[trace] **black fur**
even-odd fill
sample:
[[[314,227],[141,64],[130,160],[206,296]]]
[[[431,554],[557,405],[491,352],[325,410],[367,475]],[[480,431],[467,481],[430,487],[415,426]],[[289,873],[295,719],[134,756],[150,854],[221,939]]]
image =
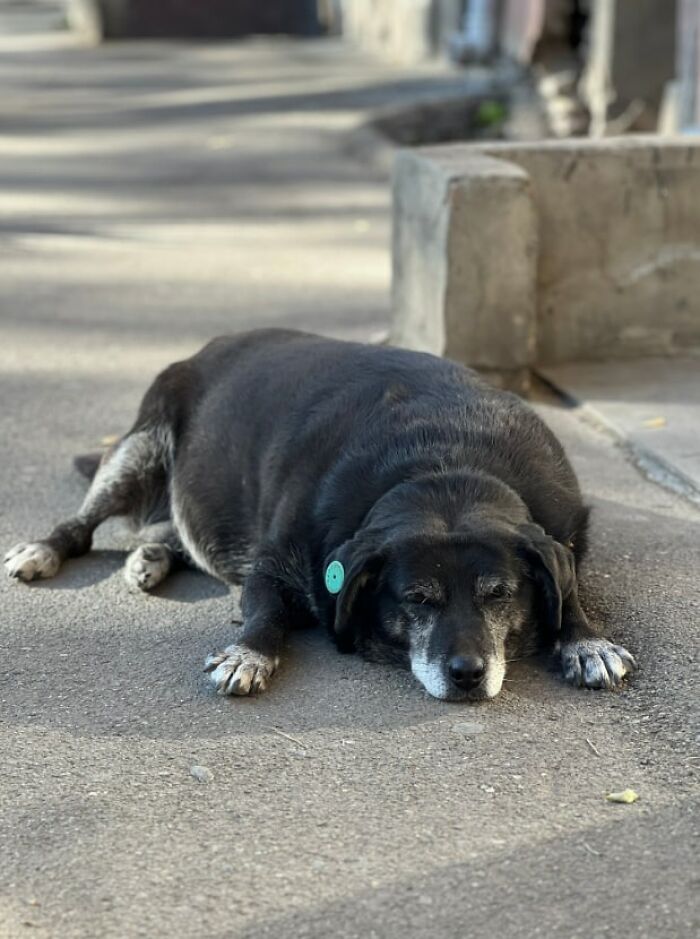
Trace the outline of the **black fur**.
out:
[[[196,355],[165,370],[146,393],[136,423],[98,470],[86,509],[51,535],[64,556],[85,550],[86,533],[109,514],[138,514],[139,523],[168,520],[168,499],[173,507],[174,532],[164,541],[175,554],[189,546],[195,561],[228,583],[243,580],[244,646],[275,659],[290,628],[321,621],[344,651],[385,648],[406,665],[418,647],[426,662],[445,662],[446,677],[470,670],[472,686],[449,686],[443,697],[481,697],[478,663],[517,638],[567,642],[595,636],[577,601],[576,568],[586,549],[587,514],[574,473],[558,441],[530,407],[514,395],[492,389],[467,368],[426,354],[338,341],[286,330],[262,330],[212,341]],[[341,560],[347,577],[337,597],[325,589],[324,573],[331,560]],[[105,470],[114,459],[124,464],[115,483]],[[94,460],[80,464],[86,474],[95,470]]]

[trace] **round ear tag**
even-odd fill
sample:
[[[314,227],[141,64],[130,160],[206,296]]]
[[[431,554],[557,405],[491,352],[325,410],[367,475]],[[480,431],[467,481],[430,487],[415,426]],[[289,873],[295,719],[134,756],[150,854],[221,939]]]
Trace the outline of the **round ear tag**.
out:
[[[336,560],[330,563],[327,568],[325,574],[325,585],[330,594],[335,594],[339,593],[343,586],[345,577],[345,572],[342,563]]]

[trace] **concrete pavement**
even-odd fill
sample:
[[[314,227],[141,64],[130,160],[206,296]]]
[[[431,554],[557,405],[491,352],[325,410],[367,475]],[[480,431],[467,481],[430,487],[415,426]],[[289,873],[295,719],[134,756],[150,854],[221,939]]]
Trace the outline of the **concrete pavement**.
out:
[[[610,440],[544,395],[538,407],[567,445],[594,509],[592,549],[583,584],[585,607],[638,656],[642,672],[619,694],[574,692],[541,662],[514,663],[501,698],[483,707],[453,705],[428,698],[408,674],[335,654],[322,634],[298,635],[269,694],[253,700],[220,700],[212,694],[200,667],[207,652],[233,637],[236,602],[221,585],[194,571],[176,575],[151,598],[127,594],[120,571],[119,533],[106,525],[91,556],[68,564],[57,580],[28,586],[0,580],[2,651],[0,674],[0,937],[260,936],[452,936],[686,937],[698,927],[697,870],[694,860],[697,706],[694,657],[699,609],[700,512],[641,477]],[[216,333],[259,323],[281,323],[363,338],[385,324],[388,307],[388,192],[382,175],[345,155],[342,135],[363,109],[418,77],[381,70],[331,44],[134,45],[87,52],[58,35],[0,41],[3,123],[0,145],[0,441],[0,544],[39,534],[75,509],[83,491],[69,460],[107,434],[125,429],[153,372]],[[641,796],[634,806],[609,804],[604,794],[630,786]]]
[[[539,374],[582,409],[581,413],[610,433],[628,452],[630,456],[649,477],[700,505],[700,357],[675,357],[656,357],[600,362],[580,362],[538,368]]]

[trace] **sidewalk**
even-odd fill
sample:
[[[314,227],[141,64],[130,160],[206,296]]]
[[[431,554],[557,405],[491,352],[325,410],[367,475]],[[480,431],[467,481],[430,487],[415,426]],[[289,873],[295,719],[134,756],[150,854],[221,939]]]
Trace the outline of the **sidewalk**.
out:
[[[0,83],[3,89],[0,167],[4,188],[0,198],[3,292],[14,300],[6,315],[36,369],[63,368],[65,336],[71,334],[72,359],[88,350],[95,354],[90,380],[117,372],[142,386],[143,376],[194,350],[209,336],[254,325],[302,325],[349,337],[365,337],[386,326],[388,313],[388,191],[386,175],[360,164],[344,152],[345,135],[368,109],[455,87],[464,81],[440,71],[396,73],[328,42],[286,44],[281,40],[252,41],[235,49],[219,44],[118,44],[94,50],[78,48],[68,35],[20,36],[0,39]]]
[[[335,653],[323,634],[296,636],[271,691],[256,700],[219,700],[200,671],[206,653],[231,640],[237,606],[223,586],[194,571],[175,575],[152,597],[133,596],[124,589],[116,530],[101,530],[91,556],[67,564],[58,579],[28,586],[0,580],[2,659],[0,670],[0,935],[41,939],[124,939],[128,937],[439,937],[544,936],[677,939],[693,934],[697,905],[692,809],[698,794],[694,732],[698,717],[694,665],[700,560],[700,511],[643,478],[611,442],[552,399],[537,405],[568,448],[593,511],[592,547],[581,590],[589,614],[636,654],[643,669],[620,694],[576,692],[538,661],[513,663],[502,696],[486,706],[462,707],[428,698],[408,674]],[[450,82],[443,74],[387,71],[333,43],[137,44],[82,51],[60,34],[0,38],[0,440],[0,545],[35,536],[76,508],[84,487],[69,468],[72,455],[127,427],[154,371],[223,331],[275,322],[365,339],[387,323],[389,266],[387,178],[347,154],[343,135],[367,108]],[[610,805],[604,794],[631,786],[641,795],[635,805]]]
[[[580,408],[582,415],[610,433],[625,449],[630,457],[648,477],[700,506],[700,356],[688,357],[650,358],[592,363],[581,362],[555,367],[540,367],[539,374]]]

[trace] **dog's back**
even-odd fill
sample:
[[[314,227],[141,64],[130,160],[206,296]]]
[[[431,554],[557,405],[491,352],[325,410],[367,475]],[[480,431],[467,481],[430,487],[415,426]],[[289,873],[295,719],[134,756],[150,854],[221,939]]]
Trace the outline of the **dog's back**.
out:
[[[416,472],[421,462],[487,472],[504,481],[522,497],[535,519],[562,541],[580,533],[574,543],[582,549],[585,518],[576,479],[556,438],[525,403],[516,396],[490,388],[472,370],[425,354],[398,349],[343,342],[286,330],[261,330],[234,337],[219,337],[186,362],[176,364],[161,375],[146,396],[136,429],[165,420],[176,438],[172,471],[174,496],[190,491],[190,480],[197,480],[196,500],[208,518],[219,519],[235,531],[239,554],[260,540],[283,513],[311,514],[319,498],[318,481],[343,489],[348,506],[357,499],[358,522],[372,496],[372,478],[378,487],[386,485],[387,477]],[[182,504],[180,516],[197,528],[201,509]],[[357,473],[363,474],[362,493],[358,492]]]

